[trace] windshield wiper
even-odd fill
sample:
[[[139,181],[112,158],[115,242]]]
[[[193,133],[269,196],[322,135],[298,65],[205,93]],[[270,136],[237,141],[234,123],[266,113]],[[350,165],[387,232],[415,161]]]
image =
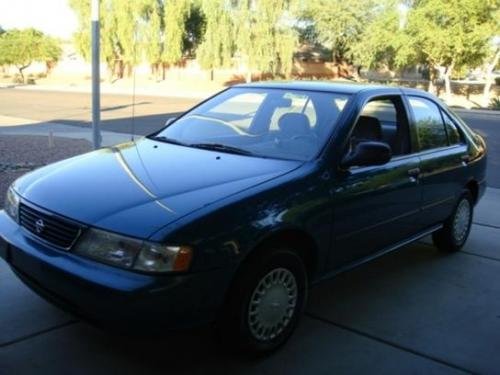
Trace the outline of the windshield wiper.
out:
[[[204,149],[209,150],[218,151],[236,154],[243,155],[251,156],[254,155],[252,152],[239,148],[222,144],[214,143],[196,143],[194,144],[189,144],[188,146],[196,148]]]
[[[185,143],[172,138],[167,137],[163,136],[155,136],[151,138],[153,139],[162,142],[170,143],[172,144],[184,146],[188,146],[189,145]]]

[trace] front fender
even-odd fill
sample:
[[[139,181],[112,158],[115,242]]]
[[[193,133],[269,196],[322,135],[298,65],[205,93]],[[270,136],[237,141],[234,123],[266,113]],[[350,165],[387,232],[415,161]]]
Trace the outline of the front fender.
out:
[[[284,230],[300,231],[312,238],[318,249],[318,263],[324,264],[331,244],[332,222],[333,214],[327,184],[319,183],[320,173],[305,173],[269,187],[261,187],[260,191],[247,192],[236,197],[231,197],[219,207],[206,208],[207,213],[202,210],[156,234],[154,240],[178,244],[186,244],[192,246],[195,250],[192,266],[194,270],[205,270],[220,267],[226,267],[233,271],[257,246],[272,235]]]

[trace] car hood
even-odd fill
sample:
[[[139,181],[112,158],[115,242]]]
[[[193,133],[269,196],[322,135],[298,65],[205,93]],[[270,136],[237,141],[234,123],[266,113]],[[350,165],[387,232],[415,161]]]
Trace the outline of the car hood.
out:
[[[302,162],[260,158],[210,151],[163,143],[145,138],[138,141],[102,149],[46,166],[24,176],[16,181],[14,188],[24,199],[51,211],[93,226],[120,233],[146,238],[159,229],[187,214],[221,199],[291,171],[299,166]]]

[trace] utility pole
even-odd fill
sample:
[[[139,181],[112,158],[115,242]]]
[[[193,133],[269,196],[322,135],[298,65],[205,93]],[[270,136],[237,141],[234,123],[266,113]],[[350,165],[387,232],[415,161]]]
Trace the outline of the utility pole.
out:
[[[100,36],[99,13],[99,0],[92,0],[91,5],[91,21],[92,43],[92,122],[93,144],[94,149],[100,148],[102,139],[100,131]]]

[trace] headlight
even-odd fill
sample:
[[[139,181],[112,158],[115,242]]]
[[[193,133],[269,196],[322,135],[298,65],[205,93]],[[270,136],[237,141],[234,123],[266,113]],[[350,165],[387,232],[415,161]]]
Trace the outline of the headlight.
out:
[[[136,239],[96,229],[88,229],[75,246],[74,252],[81,255],[92,258],[98,261],[123,268],[141,270],[139,271],[156,272],[184,271],[188,269],[192,258],[192,248],[185,246],[170,246]]]
[[[5,201],[5,206],[4,208],[6,212],[14,221],[18,222],[19,203],[20,199],[18,195],[11,186],[10,186],[7,192],[6,198]]]

